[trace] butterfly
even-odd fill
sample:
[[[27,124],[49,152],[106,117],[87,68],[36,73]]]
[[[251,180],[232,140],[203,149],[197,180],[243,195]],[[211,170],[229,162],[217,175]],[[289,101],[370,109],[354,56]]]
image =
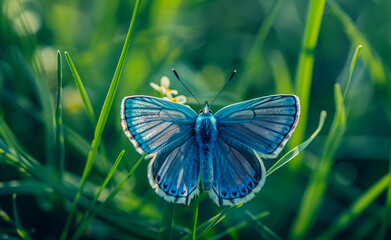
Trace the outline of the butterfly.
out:
[[[274,158],[279,154],[297,126],[300,112],[299,98],[294,95],[277,95],[262,97],[230,105],[225,107],[213,114],[207,101],[198,114],[189,107],[175,102],[153,97],[140,95],[124,97],[121,104],[121,124],[125,134],[140,154],[147,153],[146,159],[150,159],[148,167],[148,176],[149,182],[155,192],[168,202],[184,204],[190,204],[191,199],[200,192],[200,181],[202,185],[202,190],[209,193],[210,198],[218,205],[229,206],[252,199],[265,183],[266,173],[262,158]]]

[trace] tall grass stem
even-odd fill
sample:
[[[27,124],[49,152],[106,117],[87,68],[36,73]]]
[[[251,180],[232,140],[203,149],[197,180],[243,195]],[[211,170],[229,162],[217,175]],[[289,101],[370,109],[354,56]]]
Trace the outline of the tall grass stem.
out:
[[[91,170],[95,156],[97,152],[105,124],[114,99],[120,77],[124,64],[127,53],[129,48],[136,17],[142,0],[137,0],[135,6],[133,14],[128,31],[125,41],[118,64],[115,72],[107,95],[100,115],[97,124],[94,135],[94,139],[91,145],[91,149],[87,158],[87,160],[82,176],[79,189],[73,202],[70,213],[67,220],[62,234],[61,235],[61,240],[65,240],[69,231],[71,224],[72,219],[74,214],[76,210],[77,203],[82,194],[86,180]]]
[[[61,178],[62,180],[65,169],[65,145],[63,128],[62,113],[62,66],[61,55],[60,51],[57,51],[57,101],[55,113],[56,125],[57,150],[58,170],[59,170],[60,180]]]
[[[300,121],[290,142],[291,148],[301,143],[305,136],[308,116],[310,96],[312,81],[312,77],[314,61],[314,55],[317,44],[325,4],[325,0],[318,0],[314,1],[309,1],[309,5],[308,9],[303,41],[296,71],[295,83],[296,92],[300,100],[301,108]],[[296,163],[291,165],[293,169],[297,169],[301,162],[300,157]]]

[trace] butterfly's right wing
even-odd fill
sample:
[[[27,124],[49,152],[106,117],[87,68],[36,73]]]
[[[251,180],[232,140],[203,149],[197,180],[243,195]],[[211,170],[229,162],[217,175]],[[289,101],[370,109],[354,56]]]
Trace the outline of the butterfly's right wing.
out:
[[[145,158],[151,158],[148,169],[148,179],[154,191],[168,201],[177,203],[188,204],[195,194],[199,193],[198,186],[199,164],[195,147],[194,124],[197,114],[189,107],[173,102],[157,98],[145,96],[130,96],[123,99],[121,106],[121,115],[123,131],[133,144],[138,152],[142,154],[145,152],[150,154]]]
[[[276,157],[282,149],[294,130],[298,121],[300,110],[299,99],[293,95],[275,95],[273,96],[263,97],[231,105],[222,109],[215,114],[218,130],[219,131],[214,158],[213,171],[214,177],[211,190],[209,192],[210,197],[219,205],[232,205],[241,202],[246,202],[253,198],[255,193],[259,191],[265,182],[266,174],[265,168],[261,159],[255,154],[254,150],[260,153],[265,157]]]
[[[150,154],[158,151],[164,148],[168,148],[172,149],[177,146],[184,143],[186,139],[187,139],[194,134],[194,121],[197,115],[191,108],[174,102],[165,100],[158,98],[146,96],[128,96],[123,99],[121,105],[121,124],[124,132],[139,153],[142,154],[145,152]]]
[[[240,143],[232,141],[225,141],[224,139],[218,138],[216,145],[214,156],[213,173],[213,180],[212,187],[209,191],[209,195],[214,202],[219,205],[230,206],[237,204],[241,202],[245,203],[255,197],[255,193],[261,189],[265,181],[266,173],[264,165],[261,159],[256,156],[253,150],[246,146]]]

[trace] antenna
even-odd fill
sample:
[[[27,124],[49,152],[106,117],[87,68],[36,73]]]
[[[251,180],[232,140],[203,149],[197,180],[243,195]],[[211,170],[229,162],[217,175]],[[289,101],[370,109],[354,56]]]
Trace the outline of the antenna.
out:
[[[237,71],[235,70],[234,70],[229,79],[221,89],[218,93],[213,100],[210,105],[211,106],[220,94],[228,84],[233,78]]]
[[[176,69],[172,69],[172,70],[176,77],[185,88],[193,97],[201,107],[201,108],[203,107],[196,97],[195,96],[183,82],[180,78],[176,71],[174,70]]]

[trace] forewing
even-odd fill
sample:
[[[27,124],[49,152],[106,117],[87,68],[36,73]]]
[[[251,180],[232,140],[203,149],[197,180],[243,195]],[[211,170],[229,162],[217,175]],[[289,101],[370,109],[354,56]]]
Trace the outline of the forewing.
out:
[[[281,151],[295,129],[298,122],[300,111],[300,106],[298,97],[294,95],[274,95],[272,96],[262,97],[228,106],[222,109],[215,114],[220,137],[226,141],[231,142],[237,142],[245,145],[261,153],[265,157],[272,158],[277,156]]]
[[[165,100],[158,98],[146,96],[130,96],[123,99],[121,105],[121,124],[124,132],[140,154],[147,153],[153,153],[167,147],[172,148],[181,144],[187,139],[194,134],[194,120],[197,115],[191,108],[174,102]]]
[[[153,154],[148,169],[148,176],[150,184],[157,194],[164,198],[166,201],[184,204],[189,204],[194,195],[199,193],[198,185],[199,165],[197,150],[195,144],[195,137],[191,137],[184,142],[184,143],[169,150],[163,149]]]
[[[242,202],[247,202],[255,196],[255,193],[259,191],[264,184],[266,175],[265,168],[261,159],[258,159],[253,150],[242,144],[234,142],[230,143],[218,138],[215,153],[215,158],[213,162],[213,177],[214,177],[211,190],[209,191],[209,195],[217,205],[226,205],[230,206]]]

